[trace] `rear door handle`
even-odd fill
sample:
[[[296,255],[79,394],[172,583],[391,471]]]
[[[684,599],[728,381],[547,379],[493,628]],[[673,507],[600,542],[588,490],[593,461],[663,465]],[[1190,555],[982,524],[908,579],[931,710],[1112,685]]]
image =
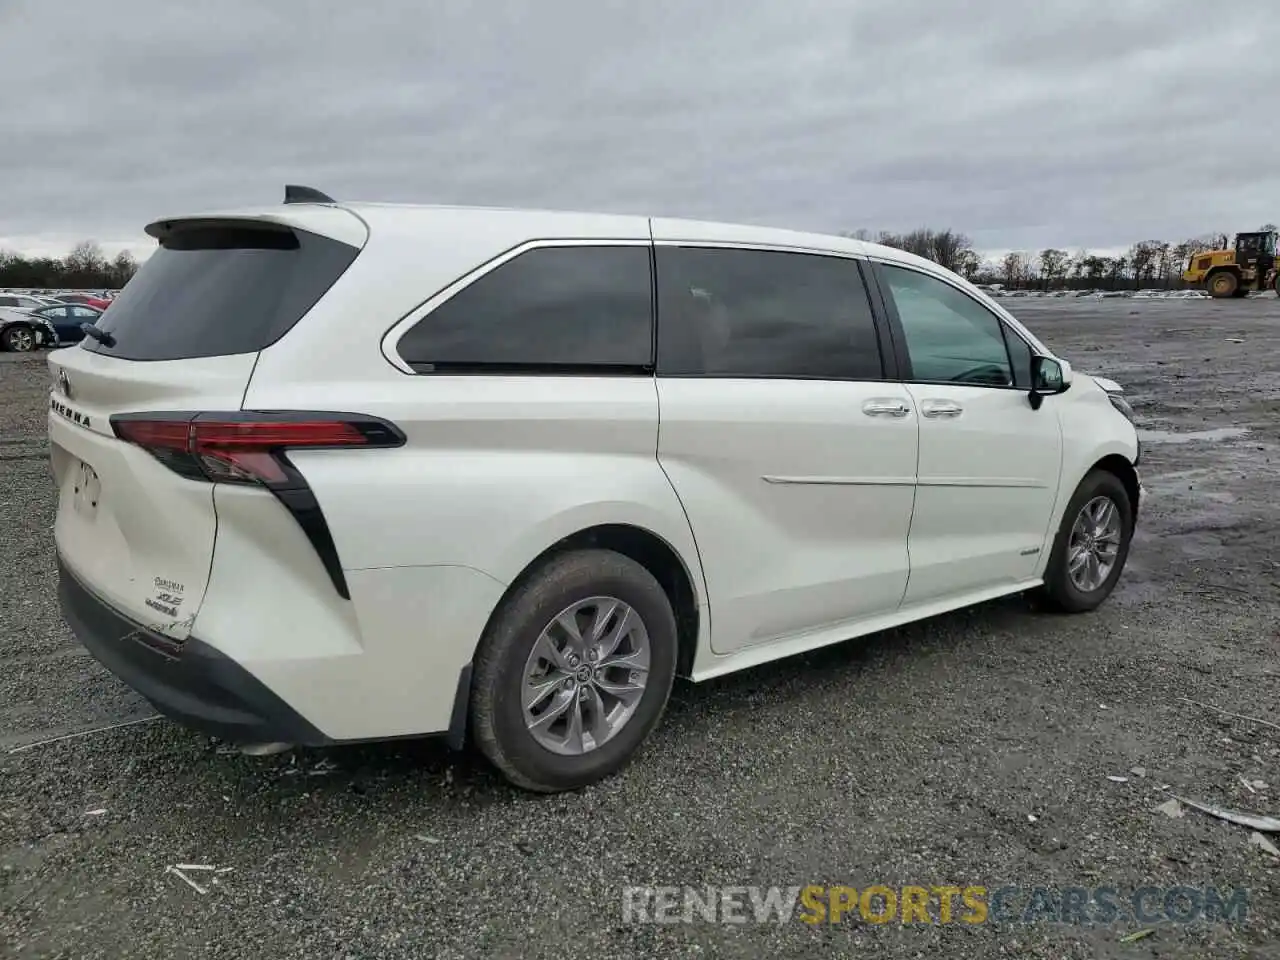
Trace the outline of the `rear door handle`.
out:
[[[962,415],[963,408],[960,404],[950,400],[932,399],[927,399],[921,402],[921,412],[924,417],[939,419],[953,419]]]
[[[863,405],[862,409],[865,415],[874,417],[905,418],[910,412],[910,407],[903,400],[892,398],[879,398],[866,401]]]

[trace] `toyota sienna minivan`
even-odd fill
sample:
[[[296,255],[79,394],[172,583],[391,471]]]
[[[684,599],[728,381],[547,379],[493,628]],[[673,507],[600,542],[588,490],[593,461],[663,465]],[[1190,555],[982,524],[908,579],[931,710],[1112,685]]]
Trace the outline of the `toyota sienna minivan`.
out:
[[[232,742],[316,745],[436,733],[477,747],[511,782],[539,792],[577,788],[619,770],[660,720],[676,675],[699,681],[1019,591],[1037,590],[1058,611],[1089,611],[1109,596],[1125,564],[1141,497],[1138,439],[1117,385],[1075,372],[1003,308],[964,279],[911,254],[858,240],[764,228],[634,216],[336,202],[314,190],[291,188],[282,206],[162,218],[147,228],[160,245],[79,346],[54,353],[48,426],[59,500],[55,529],[62,609],[77,637],[110,669],[172,718]]]

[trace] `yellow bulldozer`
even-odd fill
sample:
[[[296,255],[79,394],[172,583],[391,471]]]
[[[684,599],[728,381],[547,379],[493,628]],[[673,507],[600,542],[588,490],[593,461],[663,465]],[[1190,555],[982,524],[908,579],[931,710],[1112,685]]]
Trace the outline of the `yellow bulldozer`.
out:
[[[1245,297],[1252,291],[1274,290],[1280,297],[1280,259],[1277,255],[1277,234],[1272,232],[1237,233],[1234,249],[1230,248],[1201,252],[1192,256],[1182,276],[1184,281],[1203,288],[1214,298],[1234,298]]]

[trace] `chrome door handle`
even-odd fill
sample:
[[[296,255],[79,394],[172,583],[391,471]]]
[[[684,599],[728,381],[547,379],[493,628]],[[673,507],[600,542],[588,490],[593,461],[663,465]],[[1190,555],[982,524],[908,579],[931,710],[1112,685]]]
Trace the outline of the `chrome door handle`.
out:
[[[871,399],[864,403],[862,409],[865,415],[876,417],[905,418],[910,412],[910,408],[904,401],[896,399]]]
[[[921,404],[922,415],[929,418],[955,419],[963,413],[963,407],[956,402],[945,400],[924,400]]]

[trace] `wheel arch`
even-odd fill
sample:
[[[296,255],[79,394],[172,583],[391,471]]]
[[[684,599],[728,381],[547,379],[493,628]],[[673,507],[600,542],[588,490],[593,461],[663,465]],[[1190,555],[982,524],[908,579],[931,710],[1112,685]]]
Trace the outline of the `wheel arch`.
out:
[[[1109,475],[1121,484],[1131,507],[1131,520],[1136,522],[1141,495],[1141,485],[1137,471],[1129,456],[1113,449],[1096,453],[1066,499],[1056,519],[1056,529],[1041,571],[1043,579],[1037,594],[1053,609],[1069,613],[1078,613],[1093,609],[1107,598],[1116,582],[1112,579],[1106,593],[1092,601],[1087,595],[1072,593],[1082,588],[1064,582],[1067,546],[1074,518],[1068,513],[1090,477],[1096,474]],[[1128,544],[1121,544],[1127,558]],[[1081,507],[1089,501],[1081,498]]]
[[[637,475],[615,477],[607,496],[580,501],[544,515],[540,521],[518,529],[513,536],[497,533],[499,547],[474,565],[505,586],[474,637],[458,682],[448,740],[452,746],[460,746],[467,738],[469,707],[473,683],[471,666],[482,641],[515,592],[548,558],[567,551],[588,548],[613,550],[635,561],[655,576],[671,603],[677,622],[677,676],[689,676],[700,651],[709,646],[710,614],[705,580],[691,526],[668,480],[660,474],[645,476],[646,483],[627,483]]]
[[[677,626],[677,675],[686,676],[691,672],[705,618],[705,610],[693,571],[677,549],[665,538],[645,527],[628,522],[594,524],[561,537],[546,547],[526,563],[520,573],[512,580],[486,624],[486,630],[509,596],[552,557],[568,552],[586,549],[612,550],[637,562],[655,577],[671,604]]]
[[[1141,494],[1141,487],[1137,470],[1131,461],[1121,454],[1113,453],[1103,457],[1093,464],[1085,474],[1098,470],[1110,473],[1116,476],[1124,486],[1129,497],[1132,516],[1136,522]]]
[[[529,559],[508,585],[486,619],[483,629],[476,638],[471,656],[459,674],[446,740],[453,749],[463,749],[468,737],[474,658],[481,641],[512,595],[542,566],[554,556],[582,549],[600,549],[613,550],[637,562],[654,576],[671,603],[677,626],[677,652],[676,675],[686,677],[691,675],[703,631],[709,628],[709,621],[694,572],[670,541],[645,527],[623,522],[606,522],[584,527],[560,537]]]

